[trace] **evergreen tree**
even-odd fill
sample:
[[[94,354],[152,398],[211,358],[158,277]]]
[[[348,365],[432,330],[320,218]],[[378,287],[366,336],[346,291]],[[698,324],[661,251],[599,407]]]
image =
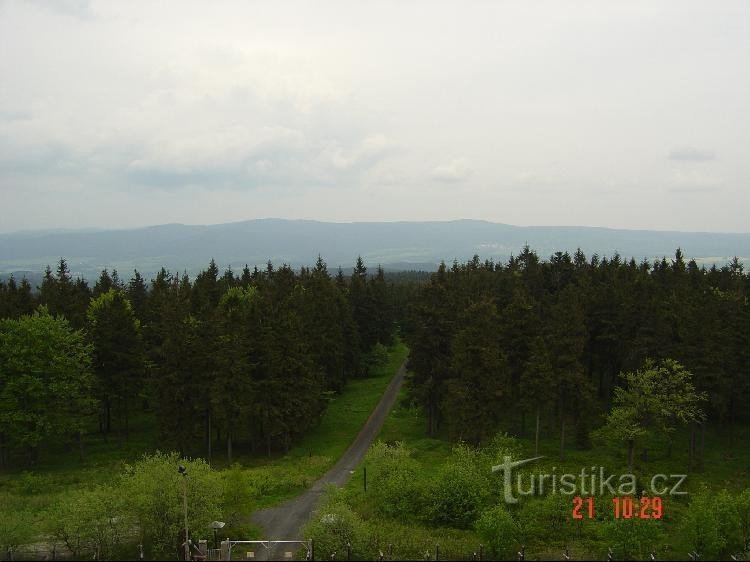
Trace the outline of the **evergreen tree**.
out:
[[[101,428],[103,432],[110,433],[112,429],[112,417],[118,421],[118,433],[123,432],[126,440],[129,436],[130,406],[140,387],[143,375],[144,357],[139,322],[136,318],[131,305],[120,290],[112,288],[91,301],[88,312],[88,335],[93,347],[93,368],[97,377],[101,403],[103,407]]]

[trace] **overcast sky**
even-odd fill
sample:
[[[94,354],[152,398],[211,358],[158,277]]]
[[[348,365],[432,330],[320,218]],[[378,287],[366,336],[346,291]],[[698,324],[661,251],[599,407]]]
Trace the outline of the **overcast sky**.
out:
[[[0,231],[65,227],[126,227],[173,222],[214,223],[265,217],[302,218],[339,221],[476,218],[521,225],[583,225],[634,228],[748,232],[750,179],[750,1],[482,1],[466,2],[372,1],[104,2],[80,0],[0,0]]]

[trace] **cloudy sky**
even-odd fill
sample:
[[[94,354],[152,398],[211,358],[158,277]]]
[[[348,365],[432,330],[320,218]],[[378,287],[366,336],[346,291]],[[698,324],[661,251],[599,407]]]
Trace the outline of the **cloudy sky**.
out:
[[[338,221],[476,218],[521,225],[585,225],[634,228],[748,232],[750,183],[750,4],[746,0],[519,1],[440,2],[436,1],[193,2],[50,0],[0,0],[0,231],[66,227],[126,227],[173,222],[216,223],[263,217],[307,218]]]

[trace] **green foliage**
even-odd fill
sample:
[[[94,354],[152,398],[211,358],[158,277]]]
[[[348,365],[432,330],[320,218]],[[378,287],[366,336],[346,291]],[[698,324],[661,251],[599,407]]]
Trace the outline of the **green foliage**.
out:
[[[496,403],[506,397],[511,374],[507,359],[501,347],[496,328],[499,322],[497,307],[489,299],[471,304],[461,318],[461,325],[451,343],[451,367],[453,372],[461,374],[446,382],[446,393],[442,401],[442,410],[448,418],[451,434],[459,439],[477,444],[485,440],[496,431],[499,419]]]
[[[693,552],[697,552],[705,559],[718,558],[720,554],[726,552],[728,539],[722,531],[723,523],[720,518],[724,510],[720,508],[716,495],[710,490],[705,488],[692,497],[689,507],[686,511],[680,523],[680,532],[687,547]]]
[[[520,536],[526,541],[530,541],[543,537],[547,540],[567,539],[573,532],[573,521],[571,517],[571,496],[556,494],[550,494],[539,498],[533,497],[527,497],[523,499],[515,518],[518,524]]]
[[[367,373],[369,374],[383,364],[388,360],[388,348],[379,342],[378,341],[368,353],[366,353],[363,359]]]
[[[120,290],[113,286],[92,300],[87,312],[87,332],[93,347],[93,369],[97,376],[100,399],[104,409],[103,414],[107,432],[111,431],[111,421],[113,414],[119,423],[119,429],[127,434],[130,415],[129,405],[143,379],[144,361],[144,354],[140,332],[140,323],[135,316],[131,304]]]
[[[488,547],[491,555],[497,559],[512,559],[523,544],[519,526],[512,516],[504,506],[498,505],[483,512],[477,521],[475,527],[484,544]]]
[[[13,550],[22,545],[32,542],[38,530],[36,518],[37,514],[31,509],[20,509],[11,511],[0,508],[0,552],[4,556],[9,549]]]
[[[237,524],[243,515],[251,512],[256,497],[267,491],[265,490],[258,490],[247,474],[239,464],[235,463],[227,470],[222,473],[224,490],[222,508],[226,522],[230,527]]]
[[[492,494],[489,466],[483,462],[483,457],[474,449],[462,444],[455,447],[450,456],[440,470],[435,480],[431,481],[428,493],[428,504],[426,508],[429,520],[435,523],[462,529],[471,527],[481,509],[485,506]]]
[[[368,493],[375,497],[378,510],[391,516],[406,518],[422,512],[424,501],[424,485],[418,477],[418,464],[410,456],[410,451],[400,442],[390,445],[378,440],[369,450],[365,462],[368,469]]]
[[[11,441],[30,450],[34,462],[41,446],[53,439],[68,439],[84,432],[84,416],[90,412],[95,404],[93,394],[93,380],[90,370],[90,347],[84,343],[81,333],[73,330],[64,318],[51,316],[43,306],[32,315],[15,320],[0,320],[0,426]]]
[[[692,374],[676,361],[667,359],[659,363],[647,359],[643,369],[621,375],[626,386],[615,389],[614,405],[607,419],[606,425],[594,433],[600,438],[628,443],[630,447],[629,465],[632,465],[633,443],[653,432],[669,435],[675,431],[678,424],[684,425],[701,419],[703,414],[698,405],[705,398],[705,394],[697,392],[692,382]]]
[[[664,538],[664,521],[653,519],[642,519],[636,516],[628,519],[622,518],[616,519],[610,511],[600,526],[601,536],[607,546],[612,549],[615,559],[643,560],[648,559],[650,553],[662,551],[660,547]]]
[[[344,559],[349,545],[356,549],[361,549],[364,542],[362,520],[345,502],[338,491],[334,489],[329,489],[318,512],[316,519],[305,528],[305,536],[313,538],[315,542],[315,550],[316,558],[323,559],[330,559],[333,554],[340,559]]]
[[[157,452],[132,465],[127,466],[118,491],[126,501],[125,508],[132,516],[139,529],[142,543],[150,545],[150,550],[161,555],[175,555],[180,542],[180,533],[184,526],[183,497],[183,485],[187,490],[188,516],[188,527],[206,533],[210,522],[220,518],[223,489],[220,477],[201,459],[182,459],[175,453],[165,454]],[[177,468],[182,464],[188,472],[186,478],[180,475]]]
[[[56,541],[62,543],[74,558],[91,557],[95,555],[100,559],[112,559],[118,547],[127,535],[130,520],[120,490],[112,486],[100,486],[90,490],[83,490],[66,494],[57,505],[45,513],[44,518],[48,531]]]
[[[742,548],[746,551],[750,551],[750,487],[748,487],[740,494],[735,497],[735,502],[740,532],[740,539],[742,544]]]

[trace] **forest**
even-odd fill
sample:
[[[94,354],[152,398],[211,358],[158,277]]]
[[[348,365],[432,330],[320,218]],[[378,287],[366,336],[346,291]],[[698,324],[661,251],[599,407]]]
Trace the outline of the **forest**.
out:
[[[625,432],[629,426],[668,434],[682,423],[693,431],[694,454],[700,449],[700,431],[708,422],[717,425],[731,439],[738,420],[748,421],[750,392],[750,278],[737,258],[724,267],[699,268],[693,259],[686,262],[679,248],[671,260],[646,261],[624,260],[617,254],[610,258],[558,252],[544,262],[528,247],[506,264],[482,263],[478,258],[447,268],[444,263],[417,295],[404,323],[410,348],[411,392],[427,413],[430,434],[434,435],[443,424],[454,438],[478,445],[502,429],[523,437],[530,430],[538,436],[541,427],[559,434],[561,459],[569,439],[583,446],[590,444],[592,430],[607,422],[607,437],[630,444],[638,438]],[[664,404],[638,404],[638,391],[658,394],[658,388],[646,388],[649,371],[663,382]]]
[[[441,265],[435,273],[369,271],[360,257],[349,275],[331,274],[320,256],[313,267],[294,270],[287,266],[220,271],[214,260],[193,278],[163,269],[148,282],[136,270],[128,281],[105,269],[93,284],[73,276],[63,258],[35,289],[25,280],[0,282],[0,466],[0,496],[22,510],[0,514],[0,546],[15,547],[43,536],[61,543],[73,556],[132,556],[134,527],[153,557],[174,557],[174,536],[180,528],[179,491],[173,465],[185,461],[205,491],[192,490],[191,527],[224,516],[238,538],[259,533],[243,522],[249,511],[277,503],[308,487],[349,443],[324,418],[335,412],[338,426],[354,412],[338,399],[357,384],[370,384],[365,418],[384,387],[371,374],[408,354],[406,381],[399,402],[367,457],[369,490],[359,469],[347,489],[331,492],[305,531],[325,558],[353,547],[353,558],[366,559],[395,544],[395,557],[421,558],[440,541],[444,559],[470,559],[480,542],[489,556],[510,558],[526,546],[530,556],[553,558],[571,545],[586,557],[599,556],[613,547],[619,557],[646,557],[661,547],[661,556],[683,558],[688,551],[720,557],[750,549],[750,483],[747,477],[750,382],[750,278],[737,258],[720,267],[700,267],[677,249],[673,257],[652,261],[558,252],[543,260],[528,246],[504,263],[478,259]],[[569,497],[527,497],[520,506],[505,506],[490,468],[504,457],[546,456],[545,467],[614,466],[634,472],[640,480],[664,470],[690,473],[689,498],[665,499],[663,526],[614,521],[598,512],[595,526],[572,523]],[[23,504],[57,486],[38,479],[60,456],[81,463],[103,442],[127,465],[109,465],[114,484],[87,486],[73,475],[74,489],[54,500],[38,499],[44,509],[30,514]],[[130,514],[113,530],[93,523],[114,512]],[[163,503],[166,524],[154,519],[156,497]],[[21,529],[21,511],[38,534]],[[315,457],[333,441],[338,448],[325,457]],[[154,438],[142,446],[143,429]],[[313,444],[295,450],[314,433]],[[259,461],[281,459],[265,468]],[[157,493],[154,481],[170,491]]]
[[[128,283],[104,269],[92,287],[82,278],[72,279],[66,260],[61,259],[54,272],[48,267],[39,291],[33,291],[27,281],[0,283],[0,403],[0,467],[34,467],[46,446],[65,442],[83,457],[87,433],[127,442],[132,415],[145,410],[156,415],[160,447],[209,460],[217,446],[225,450],[229,465],[238,442],[254,451],[288,450],[293,440],[317,423],[330,397],[344,387],[348,379],[364,376],[370,363],[393,341],[394,325],[389,290],[381,268],[372,276],[359,259],[350,277],[331,276],[322,260],[297,272],[286,266],[275,269],[271,263],[263,270],[245,268],[238,276],[228,268],[222,275],[213,261],[193,279],[163,270],[148,284],[136,270]]]

